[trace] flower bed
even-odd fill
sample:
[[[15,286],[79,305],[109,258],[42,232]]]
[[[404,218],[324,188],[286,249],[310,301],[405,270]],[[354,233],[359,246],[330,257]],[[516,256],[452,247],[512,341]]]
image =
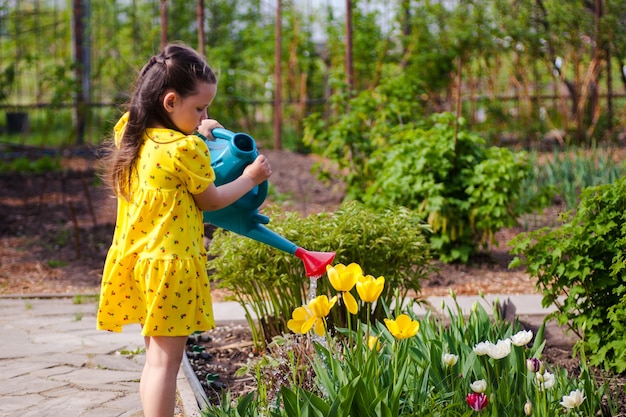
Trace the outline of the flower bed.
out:
[[[388,415],[459,416],[479,412],[490,415],[518,415],[553,416],[567,411],[573,415],[620,415],[619,392],[606,379],[601,382],[582,360],[574,373],[544,359],[542,354],[546,348],[543,325],[535,330],[522,328],[520,321],[506,322],[498,314],[496,308],[491,315],[477,303],[468,316],[463,316],[460,308],[448,309],[445,317],[425,316],[416,318],[411,307],[387,309],[387,319],[383,322],[355,321],[350,323],[351,312],[346,313],[347,323],[341,326],[327,322],[328,313],[334,308],[369,309],[370,301],[375,300],[374,279],[354,272],[354,268],[335,267],[330,274],[342,293],[329,299],[325,294],[294,310],[289,328],[296,333],[276,338],[263,355],[256,356],[245,366],[251,387],[239,393],[229,392],[241,415],[303,415],[306,411],[323,415]],[[211,406],[204,412],[208,415],[232,415],[231,401],[222,401],[221,405]],[[353,280],[360,298],[359,302],[346,297],[348,285],[343,279]],[[356,278],[346,278],[346,270]]]

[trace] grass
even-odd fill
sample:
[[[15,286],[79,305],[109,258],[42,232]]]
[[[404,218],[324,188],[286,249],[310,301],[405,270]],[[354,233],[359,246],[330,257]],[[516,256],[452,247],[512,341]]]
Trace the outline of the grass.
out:
[[[49,260],[46,262],[49,267],[54,268],[59,268],[67,266],[67,262],[66,261],[56,260]]]
[[[119,351],[119,354],[129,356],[133,356],[143,354],[145,353],[145,348],[139,347],[135,348],[137,349],[132,350],[124,349]]]
[[[78,294],[73,297],[72,303],[78,305],[83,304],[91,302],[98,302],[99,298],[99,294]]]

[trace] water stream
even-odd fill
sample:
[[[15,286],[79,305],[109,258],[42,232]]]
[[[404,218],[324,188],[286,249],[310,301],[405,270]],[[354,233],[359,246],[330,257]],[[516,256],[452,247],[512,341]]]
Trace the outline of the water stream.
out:
[[[322,275],[316,275],[318,276],[313,276],[309,277],[310,287],[309,285],[308,301],[314,300],[316,298],[317,280],[322,277],[320,276]]]

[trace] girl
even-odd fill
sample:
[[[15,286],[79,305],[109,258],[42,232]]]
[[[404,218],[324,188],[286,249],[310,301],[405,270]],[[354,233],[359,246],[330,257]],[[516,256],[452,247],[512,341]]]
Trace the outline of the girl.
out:
[[[261,155],[245,169],[241,176],[230,183],[216,187],[208,148],[195,132],[211,138],[211,130],[221,126],[214,120],[207,119],[207,110],[216,95],[216,76],[202,57],[191,48],[180,44],[169,44],[159,55],[153,56],[140,72],[127,112],[116,124],[110,153],[106,160],[105,178],[117,196],[117,217],[113,240],[104,265],[97,324],[98,330],[121,331],[124,324],[140,323],[146,346],[146,359],[140,382],[140,394],[145,417],[172,416],[174,412],[177,375],[188,336],[197,331],[206,331],[214,326],[203,236],[203,210],[210,211],[230,205],[271,175],[271,168],[265,156]]]

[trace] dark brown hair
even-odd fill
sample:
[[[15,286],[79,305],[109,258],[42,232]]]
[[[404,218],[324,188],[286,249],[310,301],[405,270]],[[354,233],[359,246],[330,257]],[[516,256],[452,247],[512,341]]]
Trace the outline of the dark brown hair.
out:
[[[113,138],[108,145],[108,155],[105,160],[105,166],[104,177],[115,193],[129,199],[130,185],[136,161],[146,128],[161,125],[175,130],[179,130],[171,120],[162,103],[164,95],[172,90],[183,98],[193,95],[197,90],[197,82],[207,82],[213,84],[217,82],[215,74],[201,55],[191,48],[183,44],[173,43],[166,46],[160,54],[151,57],[147,64],[141,70],[128,106],[129,117],[120,143],[116,145]]]

